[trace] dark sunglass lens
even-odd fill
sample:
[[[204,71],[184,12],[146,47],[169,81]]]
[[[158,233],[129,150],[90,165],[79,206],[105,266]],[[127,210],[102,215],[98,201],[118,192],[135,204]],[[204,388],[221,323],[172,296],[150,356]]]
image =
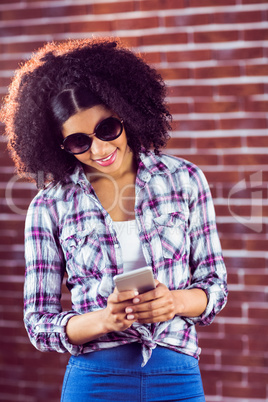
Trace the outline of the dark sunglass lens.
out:
[[[79,154],[87,151],[90,147],[92,142],[91,138],[86,135],[82,133],[80,134],[75,134],[68,136],[64,142],[64,146],[65,150],[71,153],[75,154]]]
[[[117,138],[122,132],[123,127],[121,121],[115,118],[107,118],[99,124],[96,130],[96,136],[100,139],[105,141],[109,141]]]

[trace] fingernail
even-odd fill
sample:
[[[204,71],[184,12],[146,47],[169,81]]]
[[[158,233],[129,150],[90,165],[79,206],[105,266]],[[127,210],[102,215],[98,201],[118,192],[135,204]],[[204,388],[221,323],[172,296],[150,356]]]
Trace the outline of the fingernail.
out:
[[[133,320],[134,319],[134,315],[130,314],[128,314],[127,317],[128,320]]]
[[[140,302],[140,299],[138,298],[134,298],[133,301],[134,304],[136,304]]]
[[[129,307],[128,306],[125,310],[126,313],[132,313],[133,311],[133,309]]]

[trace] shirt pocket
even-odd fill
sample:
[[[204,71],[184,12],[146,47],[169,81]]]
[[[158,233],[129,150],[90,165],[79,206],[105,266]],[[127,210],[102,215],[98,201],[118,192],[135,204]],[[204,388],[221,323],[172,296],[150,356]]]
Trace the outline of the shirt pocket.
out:
[[[179,260],[185,252],[186,237],[187,229],[187,222],[185,217],[182,213],[176,212],[165,214],[153,219],[156,228],[159,236],[162,249],[162,254],[165,259],[174,260]]]
[[[61,244],[66,260],[67,264],[67,268],[75,274],[79,276],[98,276],[100,273],[100,261],[102,253],[100,245],[97,234],[95,228],[89,226],[82,230],[75,230],[75,228],[67,228],[63,230],[60,239]]]

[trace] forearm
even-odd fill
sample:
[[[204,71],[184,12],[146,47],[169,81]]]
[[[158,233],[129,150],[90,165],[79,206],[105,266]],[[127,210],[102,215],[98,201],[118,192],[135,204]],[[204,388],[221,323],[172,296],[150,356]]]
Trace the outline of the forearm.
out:
[[[104,319],[104,310],[98,310],[98,311],[87,313],[80,315],[78,315],[71,317],[66,326],[66,332],[70,343],[77,345],[81,345],[85,343],[89,342],[102,336],[108,332],[105,330]]]
[[[81,345],[96,339],[110,332],[117,331],[123,331],[131,326],[134,320],[127,320],[125,310],[126,306],[130,304],[132,299],[136,296],[136,291],[127,291],[119,293],[114,291],[108,298],[106,308],[96,311],[74,316],[69,320],[66,326],[66,331],[69,342],[75,345]]]
[[[203,290],[195,288],[188,289],[178,290],[172,291],[172,295],[174,299],[175,315],[178,315],[188,317],[197,317],[201,315],[205,311],[207,304],[207,298],[206,294]]]

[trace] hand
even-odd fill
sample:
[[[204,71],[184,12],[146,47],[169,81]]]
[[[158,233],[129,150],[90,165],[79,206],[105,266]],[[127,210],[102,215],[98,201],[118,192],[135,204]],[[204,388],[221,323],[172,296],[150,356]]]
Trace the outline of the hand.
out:
[[[125,311],[126,307],[130,305],[131,301],[137,296],[138,292],[134,291],[134,290],[122,292],[118,292],[117,288],[115,288],[114,292],[108,297],[107,306],[103,311],[104,315],[103,319],[105,324],[106,332],[119,331],[123,331],[131,326],[136,319],[128,319]]]
[[[137,296],[132,300],[132,305],[128,302],[124,312],[127,314],[127,320],[131,320],[131,324],[135,321],[143,324],[148,323],[154,323],[167,321],[171,319],[175,316],[175,299],[173,293],[163,284],[156,280],[156,288],[153,290]]]

